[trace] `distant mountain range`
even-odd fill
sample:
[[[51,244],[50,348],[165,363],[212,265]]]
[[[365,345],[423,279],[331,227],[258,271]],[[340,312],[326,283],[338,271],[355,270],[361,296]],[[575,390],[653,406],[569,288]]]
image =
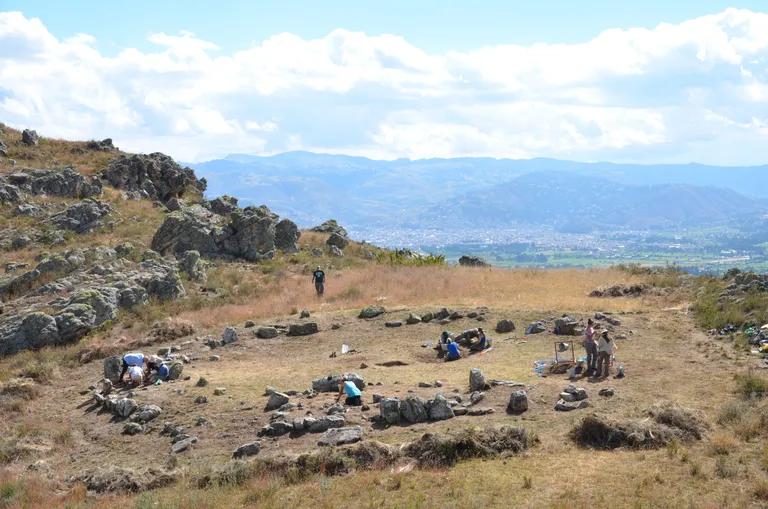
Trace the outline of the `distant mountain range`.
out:
[[[238,197],[242,204],[267,204],[279,214],[294,218],[305,227],[332,217],[351,227],[436,227],[507,226],[511,224],[546,224],[568,232],[586,232],[600,228],[652,229],[657,228],[684,228],[755,220],[768,212],[768,167],[720,167],[700,165],[630,165],[607,163],[584,163],[546,159],[517,160],[474,158],[382,161],[350,156],[292,152],[267,157],[239,155],[192,165],[198,174],[207,178],[209,197],[227,194]]]

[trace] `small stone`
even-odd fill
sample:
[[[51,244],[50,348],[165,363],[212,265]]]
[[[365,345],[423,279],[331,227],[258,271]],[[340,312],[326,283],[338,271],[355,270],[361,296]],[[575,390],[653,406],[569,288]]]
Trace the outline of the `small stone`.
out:
[[[208,360],[211,362],[215,362],[219,361],[221,357],[218,355],[211,355]]]
[[[195,385],[198,387],[206,387],[209,383],[207,379],[201,376],[198,380]]]
[[[171,450],[173,454],[178,454],[187,450],[191,448],[193,444],[197,443],[198,439],[193,436],[180,441],[173,444]]]
[[[613,388],[604,388],[600,390],[598,394],[601,396],[606,397],[611,397],[615,395],[615,389]]]
[[[246,320],[244,324],[244,328],[252,328],[256,326],[255,322],[251,320]]]
[[[223,331],[221,340],[223,345],[229,344],[238,340],[238,335],[236,330],[234,327],[228,326]]]
[[[208,401],[206,396],[202,395],[198,396],[197,396],[194,401],[197,404],[206,404]]]
[[[310,311],[305,309],[303,309],[300,314],[300,319],[305,319],[310,317]]]
[[[224,395],[226,392],[226,388],[223,387],[219,387],[214,389],[214,395],[219,396]]]
[[[144,432],[144,428],[141,424],[134,422],[129,422],[125,424],[122,432],[123,434],[133,436]]]
[[[389,322],[385,322],[385,327],[391,328],[395,328],[400,327],[404,324],[400,321],[387,321]]]
[[[260,442],[256,441],[251,443],[244,444],[240,446],[233,452],[232,457],[236,459],[257,455],[261,451],[261,446]]]
[[[273,391],[270,395],[267,403],[264,410],[269,411],[274,410],[288,403],[289,403],[289,397],[285,394],[277,391]]]
[[[493,408],[471,408],[467,410],[467,415],[472,416],[481,416],[491,414],[496,412]]]
[[[498,322],[495,329],[496,333],[509,333],[515,331],[515,324],[510,320],[504,319],[499,321]]]
[[[508,404],[507,409],[508,413],[518,414],[524,412],[528,410],[528,400],[526,391],[522,390],[512,391]]]
[[[485,396],[484,392],[479,391],[475,391],[470,394],[470,401],[473,406],[483,400]]]

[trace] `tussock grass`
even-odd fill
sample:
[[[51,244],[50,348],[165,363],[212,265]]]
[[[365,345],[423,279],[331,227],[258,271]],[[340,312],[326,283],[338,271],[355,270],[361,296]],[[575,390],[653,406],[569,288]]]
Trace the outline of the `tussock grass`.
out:
[[[765,377],[761,376],[750,370],[746,374],[735,375],[735,379],[737,383],[737,391],[744,399],[760,399],[764,397],[768,391],[768,381]]]

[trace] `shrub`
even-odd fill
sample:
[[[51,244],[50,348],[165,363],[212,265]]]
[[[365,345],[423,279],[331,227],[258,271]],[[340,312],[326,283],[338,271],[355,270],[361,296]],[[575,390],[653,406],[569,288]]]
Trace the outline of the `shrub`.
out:
[[[768,380],[767,380],[761,376],[754,374],[751,370],[744,374],[735,376],[738,387],[738,391],[744,398],[748,399],[763,398],[768,390]]]
[[[721,456],[717,458],[715,465],[715,474],[720,478],[724,479],[728,479],[733,478],[738,476],[738,467],[732,463],[724,456]]]
[[[713,435],[710,440],[710,449],[713,454],[718,455],[729,455],[738,445],[737,440],[731,435],[726,433],[718,432]]]

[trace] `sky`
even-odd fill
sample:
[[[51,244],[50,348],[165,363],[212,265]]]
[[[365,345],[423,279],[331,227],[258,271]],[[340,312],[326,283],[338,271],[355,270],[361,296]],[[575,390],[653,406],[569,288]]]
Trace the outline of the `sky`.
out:
[[[128,2],[0,0],[0,121],[18,128],[31,127],[46,136],[74,139],[111,138],[125,151],[161,151],[190,163],[235,153],[268,154],[297,150],[358,155],[381,159],[479,156],[520,158],[543,157],[592,161],[749,165],[768,164],[768,5],[763,1],[722,2],[713,0],[621,2],[596,0],[566,1],[330,1]]]

